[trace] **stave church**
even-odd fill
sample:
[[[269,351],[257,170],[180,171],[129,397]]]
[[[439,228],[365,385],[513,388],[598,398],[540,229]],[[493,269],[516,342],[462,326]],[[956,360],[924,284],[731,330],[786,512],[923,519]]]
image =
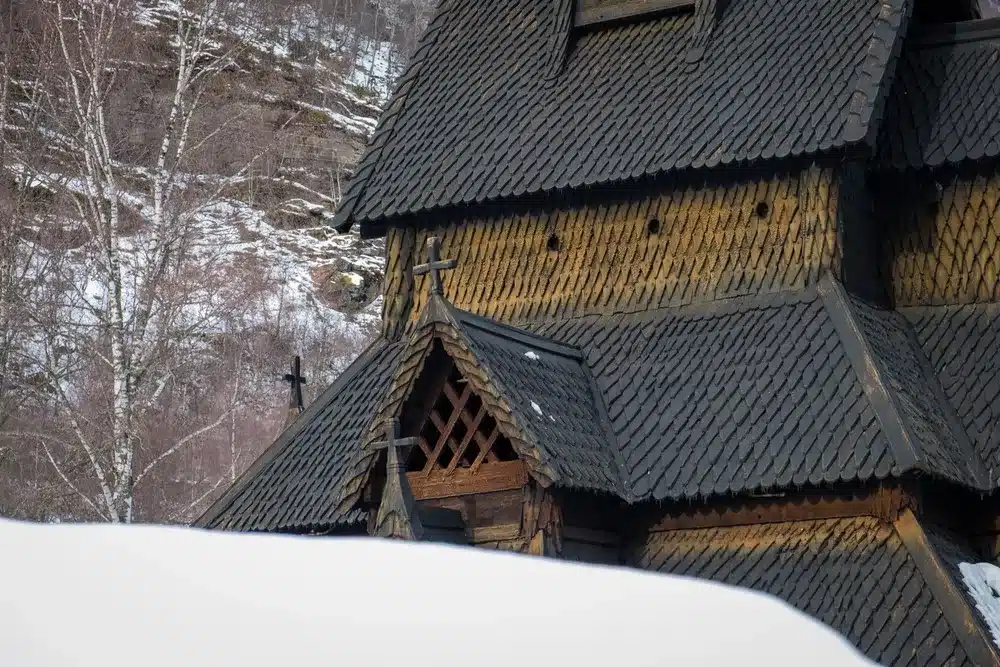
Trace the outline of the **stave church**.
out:
[[[1000,546],[1000,9],[986,0],[441,0],[335,215],[337,229],[385,239],[382,334],[199,519],[198,526],[220,530],[432,540],[700,577],[770,593],[838,630],[870,658],[886,666],[1000,666],[1000,580],[992,576]]]

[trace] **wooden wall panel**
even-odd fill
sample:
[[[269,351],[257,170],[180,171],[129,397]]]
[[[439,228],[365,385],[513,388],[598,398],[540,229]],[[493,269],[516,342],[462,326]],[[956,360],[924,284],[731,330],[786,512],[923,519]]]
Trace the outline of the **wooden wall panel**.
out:
[[[1000,170],[995,165],[953,170],[943,170],[929,174],[908,173],[887,177],[875,199],[880,218],[888,222],[884,257],[891,280],[895,306],[967,304],[1000,300]]]
[[[837,187],[833,170],[815,167],[768,176],[733,173],[700,178],[674,188],[623,187],[609,195],[593,194],[562,206],[495,209],[476,218],[461,220],[431,230],[389,229],[387,242],[388,264],[385,287],[385,323],[388,335],[395,337],[406,320],[414,320],[428,297],[427,276],[411,279],[412,265],[426,261],[426,238],[432,234],[442,237],[442,257],[459,259],[458,268],[443,273],[446,296],[457,306],[502,321],[514,323],[595,313],[630,312],[803,287],[816,281],[826,269],[839,270],[837,223]]]

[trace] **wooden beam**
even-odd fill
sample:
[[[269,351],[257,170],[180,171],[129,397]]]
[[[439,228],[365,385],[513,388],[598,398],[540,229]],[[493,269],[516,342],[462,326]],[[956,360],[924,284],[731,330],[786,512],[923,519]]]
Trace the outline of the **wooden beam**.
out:
[[[668,508],[647,510],[645,521],[646,529],[652,532],[794,521],[842,518],[861,516],[873,516],[889,523],[895,520],[904,509],[912,505],[909,494],[898,488],[883,488],[853,493],[825,493],[797,494],[784,497],[760,498],[751,498],[707,505],[678,505]]]
[[[519,461],[501,462],[483,465],[475,472],[470,469],[457,469],[447,473],[442,470],[435,470],[428,476],[424,472],[406,473],[414,497],[418,500],[425,500],[435,498],[442,498],[507,490],[520,488],[528,482],[528,472],[523,462]]]
[[[521,536],[521,527],[519,523],[502,524],[472,528],[468,530],[470,541],[473,543],[504,541],[516,539]]]
[[[633,19],[644,19],[651,18],[658,14],[674,11],[693,10],[695,4],[694,0],[585,0],[579,4],[574,17],[574,27],[587,27]]]

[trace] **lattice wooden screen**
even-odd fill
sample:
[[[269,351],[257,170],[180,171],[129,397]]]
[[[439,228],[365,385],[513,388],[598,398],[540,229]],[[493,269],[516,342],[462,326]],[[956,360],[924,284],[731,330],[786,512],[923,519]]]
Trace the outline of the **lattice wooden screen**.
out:
[[[407,462],[407,472],[419,472],[428,477],[436,473],[445,475],[462,470],[474,475],[481,467],[498,463],[516,461],[517,457],[508,439],[501,434],[496,422],[486,409],[481,399],[475,394],[457,371],[453,370],[431,411],[420,434],[420,447],[412,449]]]

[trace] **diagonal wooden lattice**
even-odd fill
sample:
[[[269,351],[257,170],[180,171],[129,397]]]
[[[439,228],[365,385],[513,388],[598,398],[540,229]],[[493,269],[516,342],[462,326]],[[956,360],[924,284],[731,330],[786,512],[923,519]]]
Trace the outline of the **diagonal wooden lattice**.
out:
[[[455,370],[448,379],[429,413],[419,436],[419,447],[412,451],[407,462],[407,471],[429,477],[435,473],[449,475],[460,469],[474,475],[484,464],[514,461],[518,458],[506,437],[502,435],[496,422],[488,412],[485,405]]]

